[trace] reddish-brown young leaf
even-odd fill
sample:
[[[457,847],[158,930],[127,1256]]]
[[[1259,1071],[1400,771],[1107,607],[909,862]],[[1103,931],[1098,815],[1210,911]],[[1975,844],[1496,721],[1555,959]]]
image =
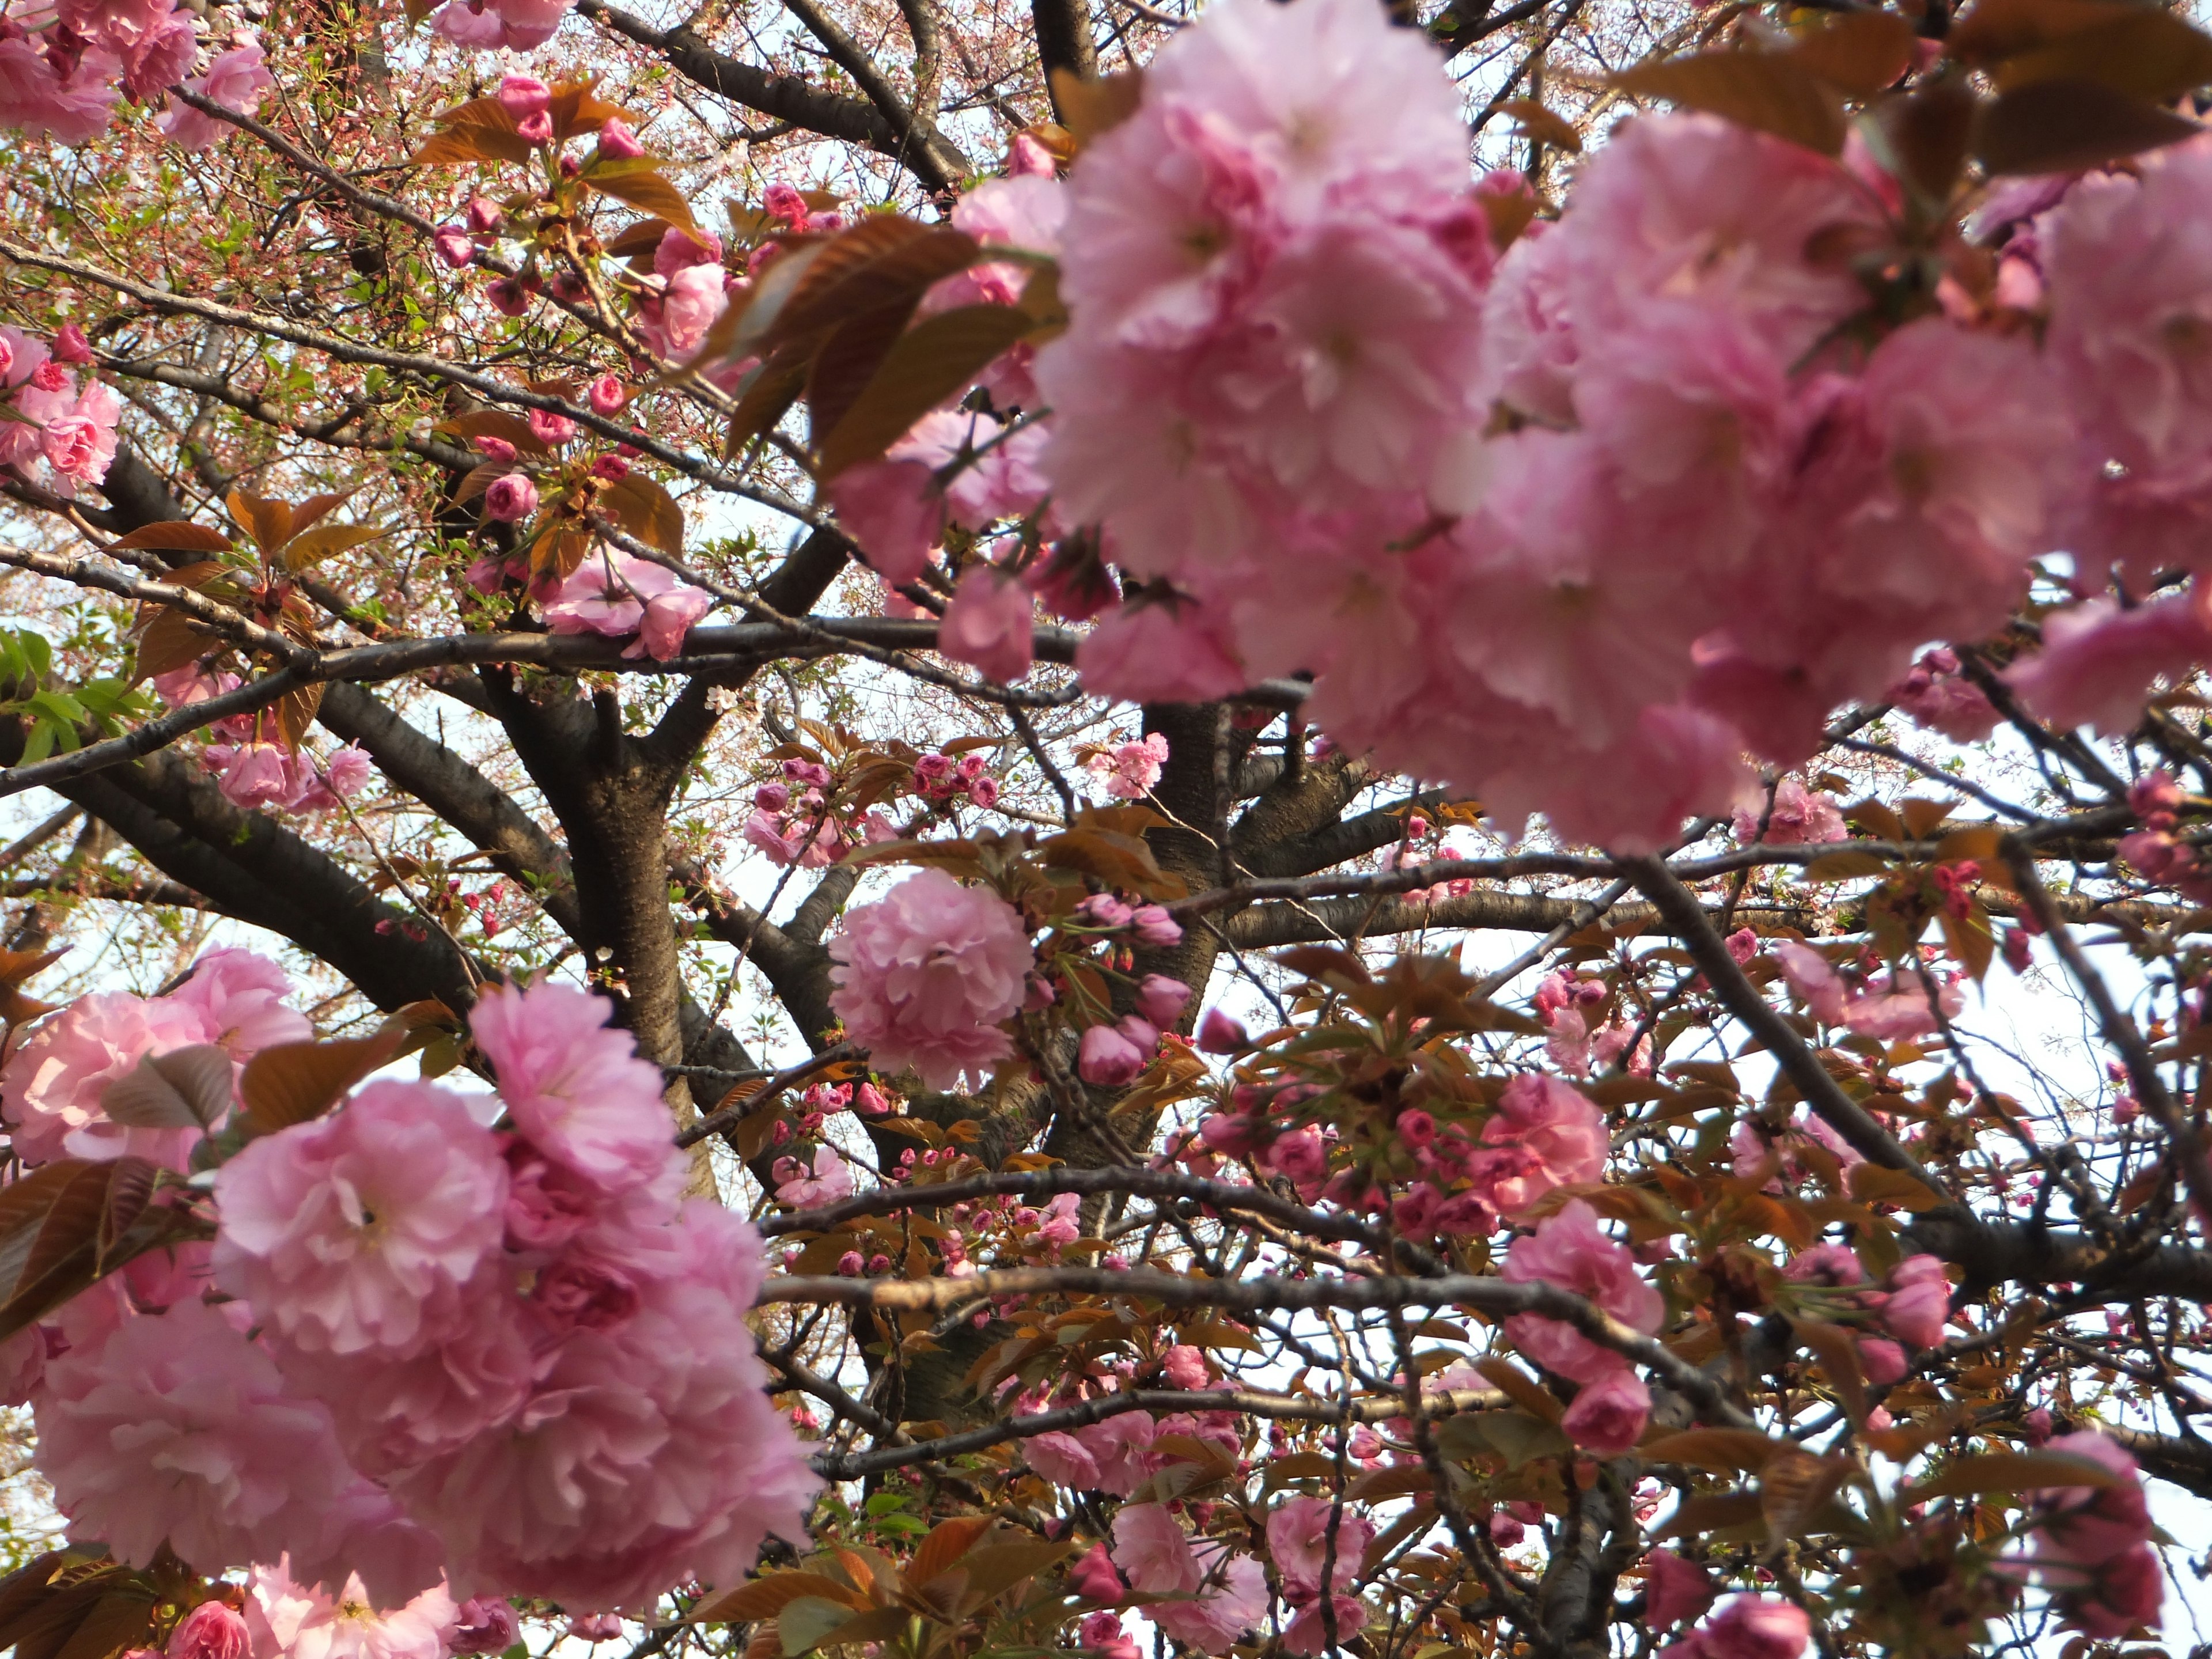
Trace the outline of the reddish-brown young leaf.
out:
[[[1639,65],[1610,77],[1610,86],[1635,95],[1662,98],[1685,107],[1712,113],[1829,156],[1840,154],[1846,132],[1842,95],[1793,53],[1724,49]]]
[[[233,545],[230,537],[219,530],[189,520],[164,520],[143,526],[116,539],[113,545],[123,549],[219,553],[229,550]]]
[[[404,1045],[404,1033],[388,1030],[366,1038],[278,1044],[262,1050],[246,1065],[240,1082],[243,1122],[252,1133],[267,1133],[319,1117],[365,1077],[393,1058]]]
[[[820,443],[821,474],[829,478],[860,462],[878,458],[924,415],[957,393],[1000,355],[1030,334],[1034,325],[1031,317],[1020,307],[987,305],[959,307],[925,319],[896,339],[867,384]]]

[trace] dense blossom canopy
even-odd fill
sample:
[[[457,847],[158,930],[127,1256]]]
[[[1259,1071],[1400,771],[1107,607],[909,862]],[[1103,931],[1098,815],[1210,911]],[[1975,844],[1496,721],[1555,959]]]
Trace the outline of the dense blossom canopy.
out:
[[[2083,1659],[2176,1628],[2162,1487],[2212,1498],[2201,1432],[2212,1274],[2207,1130],[2212,600],[2212,40],[2150,0],[1680,9],[1653,0],[1215,0],[1199,5],[757,0],[684,16],[599,1],[0,0],[0,116],[14,210],[0,232],[0,560],[17,621],[0,635],[0,1388],[28,1453],[0,1642],[46,1659],[447,1659],[565,1643],[762,1659],[1358,1656],[1358,1659],[1948,1659],[2048,1641]]]

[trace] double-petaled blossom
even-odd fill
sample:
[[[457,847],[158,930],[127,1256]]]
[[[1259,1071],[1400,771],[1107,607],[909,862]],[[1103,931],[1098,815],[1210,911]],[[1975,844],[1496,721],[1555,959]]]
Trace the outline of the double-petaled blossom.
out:
[[[1501,1274],[1510,1283],[1542,1283],[1582,1296],[1632,1330],[1648,1334],[1657,1330],[1664,1312],[1661,1294],[1638,1274],[1631,1252],[1602,1232],[1595,1212],[1584,1201],[1577,1199],[1540,1223],[1533,1233],[1516,1237],[1509,1248]],[[1582,1382],[1596,1382],[1627,1364],[1617,1351],[1595,1342],[1563,1321],[1523,1313],[1507,1320],[1507,1333],[1522,1351],[1550,1370]]]
[[[942,871],[927,868],[903,880],[880,901],[848,912],[842,934],[831,944],[832,1005],[853,1041],[868,1049],[878,1069],[888,1074],[910,1066],[933,1089],[951,1089],[963,1074],[976,1078],[1012,1050],[1000,1024],[1019,1008],[1034,954],[1018,915],[994,893],[963,885]]]
[[[543,608],[547,625],[556,634],[592,633],[612,638],[637,637],[623,653],[625,658],[646,656],[662,662],[679,653],[687,631],[713,608],[713,596],[659,564],[626,554],[610,552],[587,559],[563,582],[556,597]]]

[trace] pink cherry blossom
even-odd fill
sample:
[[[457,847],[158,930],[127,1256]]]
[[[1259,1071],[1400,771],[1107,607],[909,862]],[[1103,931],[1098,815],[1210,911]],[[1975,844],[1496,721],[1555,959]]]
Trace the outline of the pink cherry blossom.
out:
[[[264,65],[264,52],[258,41],[248,41],[216,57],[205,74],[185,82],[187,88],[211,103],[249,116],[257,112],[264,95],[275,88],[275,80]],[[162,131],[186,150],[204,150],[219,142],[233,130],[228,125],[173,99],[160,123]]]
[[[686,631],[713,607],[714,597],[660,565],[625,554],[612,551],[586,559],[563,583],[556,599],[543,607],[547,625],[556,634],[594,633],[609,637],[640,636],[623,653],[628,659],[647,654],[662,662],[678,653]]]
[[[293,1580],[289,1559],[280,1556],[275,1565],[255,1566],[248,1578],[244,1620],[251,1638],[252,1659],[442,1659],[457,1612],[452,1595],[443,1585],[434,1586],[391,1611],[379,1612],[359,1577],[345,1582],[336,1594]]]
[[[1248,678],[1225,638],[1219,621],[1188,602],[1147,602],[1124,605],[1103,617],[1077,647],[1076,665],[1086,688],[1097,695],[1139,702],[1211,701],[1243,688]]]
[[[1940,1345],[1950,1310],[1951,1288],[1941,1261],[1930,1255],[1907,1256],[1890,1275],[1891,1288],[1878,1304],[1877,1316],[1886,1332],[1919,1348]]]
[[[1615,1457],[1632,1450],[1642,1437],[1649,1418],[1651,1399],[1648,1388],[1634,1370],[1624,1364],[1583,1385],[1563,1417],[1559,1426],[1571,1442],[1600,1457]]]
[[[295,988],[280,964],[255,952],[234,947],[219,947],[199,955],[181,982],[162,1001],[201,1011],[213,1036],[240,1060],[248,1060],[267,1046],[312,1040],[314,1030],[305,1014],[283,1003]]]
[[[187,1564],[212,1573],[238,1561],[272,1557],[300,1538],[320,1538],[325,1510],[353,1482],[323,1407],[290,1395],[273,1362],[213,1306],[196,1300],[180,1302],[161,1316],[128,1318],[103,1340],[51,1362],[37,1400],[38,1466],[53,1486],[56,1504],[81,1535],[103,1539],[120,1561],[149,1566],[165,1541]]]
[[[1024,676],[1032,663],[1033,600],[1028,586],[985,562],[963,573],[939,628],[939,649],[943,655],[976,668],[988,679],[1009,684]]]
[[[1150,1058],[1144,1049],[1113,1025],[1097,1024],[1085,1030],[1079,1048],[1078,1071],[1085,1081],[1103,1087],[1119,1087],[1132,1081],[1143,1071]]]
[[[1055,1431],[1030,1437],[1023,1442],[1024,1454],[1033,1471],[1049,1482],[1074,1492],[1096,1491],[1100,1481],[1097,1462],[1083,1442],[1073,1432]],[[1116,1600],[1121,1593],[1118,1580],[1106,1595],[1091,1596],[1096,1600]]]
[[[113,52],[98,46],[86,49],[71,62],[68,54],[40,50],[34,39],[19,37],[0,40],[0,125],[71,145],[88,143],[106,131],[119,96],[123,63]]]
[[[251,1638],[244,1619],[217,1599],[200,1603],[175,1625],[163,1650],[167,1659],[247,1659]]]
[[[1234,1555],[1217,1541],[1197,1546],[1193,1553],[1203,1576],[1194,1601],[1157,1603],[1147,1613],[1161,1631],[1199,1653],[1225,1653],[1246,1632],[1265,1621],[1270,1601],[1264,1569],[1257,1560],[1249,1555]]]
[[[1823,793],[1808,789],[1802,780],[1792,775],[1782,778],[1775,787],[1771,807],[1737,806],[1733,825],[1739,842],[1748,845],[1756,840],[1769,844],[1817,844],[1844,840],[1850,833],[1832,798]]]
[[[101,1091],[133,1070],[143,1056],[216,1041],[223,1034],[204,1006],[182,997],[144,1000],[125,993],[95,993],[81,998],[44,1024],[9,1057],[0,1074],[0,1115],[4,1115],[15,1156],[33,1165],[65,1157],[106,1160],[130,1155],[147,1158],[182,1171],[199,1130],[129,1127],[109,1120],[100,1104]]]
[[[492,481],[484,492],[485,514],[495,522],[516,522],[527,518],[537,509],[538,500],[535,483],[525,473],[507,473]]]
[[[501,1095],[521,1133],[541,1152],[588,1185],[607,1194],[677,1178],[684,1160],[673,1144],[675,1125],[664,1103],[659,1073],[638,1057],[629,1033],[606,1028],[614,1009],[606,1000],[550,980],[527,988],[492,988],[481,995],[470,1015],[470,1034],[495,1067]]]
[[[216,1279],[228,1292],[244,1299],[272,1336],[302,1350],[345,1355],[372,1349],[404,1358],[456,1331],[470,1311],[461,1291],[501,1241],[507,1171],[493,1134],[476,1122],[459,1097],[431,1085],[376,1082],[331,1115],[253,1139],[217,1176]]]
[[[1490,1182],[1487,1198],[1504,1215],[1519,1215],[1555,1187],[1601,1180],[1610,1148],[1602,1112],[1577,1090],[1553,1078],[1532,1073],[1514,1077],[1501,1096],[1498,1111],[1484,1127],[1484,1143],[1510,1149],[1517,1157],[1510,1171]]]
[[[687,361],[700,352],[707,336],[728,307],[723,270],[719,264],[704,263],[684,266],[668,276],[659,309],[659,328],[664,355],[678,362]]]
[[[1126,799],[1140,799],[1158,782],[1170,753],[1170,741],[1164,733],[1152,732],[1142,739],[1119,744],[1111,750],[1094,752],[1085,763],[1091,775],[1103,782],[1110,797]]]
[[[1602,1233],[1595,1211],[1584,1201],[1576,1199],[1539,1224],[1534,1232],[1514,1239],[1501,1273],[1510,1283],[1545,1283],[1580,1295],[1632,1328],[1648,1334],[1659,1329],[1664,1304],[1657,1291],[1638,1276],[1632,1254]],[[1595,1383],[1626,1364],[1617,1352],[1597,1345],[1565,1323],[1534,1315],[1515,1315],[1505,1322],[1508,1334],[1522,1350],[1549,1369],[1580,1382]]]
[[[1645,1620],[1651,1629],[1662,1631],[1681,1622],[1700,1619],[1716,1601],[1717,1591],[1705,1568],[1671,1550],[1654,1550],[1647,1559]]]
[[[1358,1582],[1365,1550],[1375,1536],[1376,1528],[1366,1517],[1323,1498],[1299,1497],[1288,1499],[1268,1516],[1266,1529],[1268,1550],[1286,1599],[1301,1606],[1322,1594],[1324,1567],[1331,1553],[1330,1531],[1334,1524],[1334,1570],[1328,1580],[1331,1589],[1342,1591]]]
[[[2123,611],[2111,599],[2099,598],[2043,618],[2044,649],[2014,663],[2002,675],[2032,713],[2066,728],[2089,724],[2101,735],[2118,736],[2131,729],[2142,718],[2145,702],[2160,678],[2179,686],[2196,665],[2212,655],[2212,625],[2208,625],[2202,597],[2191,593],[2158,599]]]
[[[850,1195],[854,1188],[851,1168],[833,1147],[823,1145],[816,1148],[810,1168],[795,1167],[788,1178],[781,1181],[775,1189],[777,1200],[797,1209],[830,1202]],[[797,1160],[785,1160],[796,1166]]]
[[[1810,1640],[1811,1618],[1802,1608],[1778,1596],[1747,1594],[1733,1596],[1713,1617],[1663,1651],[1681,1659],[1800,1659]]]
[[[944,871],[925,869],[902,881],[880,901],[848,911],[842,934],[831,943],[832,1008],[844,1022],[850,1038],[869,1050],[877,1069],[889,1074],[911,1066],[933,1090],[952,1088],[963,1073],[979,1079],[989,1066],[1012,1051],[1000,1024],[1019,1008],[1034,956],[1018,915],[1004,901],[984,889],[964,887]]]

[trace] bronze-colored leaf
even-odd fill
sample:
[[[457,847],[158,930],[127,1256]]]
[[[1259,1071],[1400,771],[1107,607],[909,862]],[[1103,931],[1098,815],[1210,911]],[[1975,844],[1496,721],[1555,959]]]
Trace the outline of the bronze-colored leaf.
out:
[[[136,678],[145,680],[198,661],[226,643],[222,635],[174,607],[159,606],[147,613],[137,643],[134,664]]]
[[[1532,98],[1516,98],[1498,105],[1498,112],[1512,118],[1517,123],[1520,134],[1573,154],[1580,154],[1583,149],[1581,135],[1567,119]]]
[[[785,1571],[769,1574],[710,1599],[695,1607],[685,1619],[688,1623],[748,1623],[774,1618],[793,1601],[809,1596],[842,1602],[856,1610],[867,1604],[846,1584],[823,1575],[804,1571]]]
[[[385,1031],[367,1038],[279,1044],[262,1050],[247,1064],[240,1082],[243,1122],[252,1133],[271,1133],[320,1116],[364,1078],[393,1058],[404,1045],[404,1036],[397,1031]]]
[[[2186,140],[2204,132],[2200,124],[2091,80],[2045,80],[2011,88],[1981,107],[1975,128],[1973,153],[1993,174],[2020,174],[2054,173],[2091,167]]]
[[[426,165],[499,160],[519,164],[529,162],[536,148],[519,135],[514,116],[495,96],[486,96],[465,102],[434,118],[443,130],[421,147],[410,160],[410,164]]]
[[[185,520],[161,521],[143,526],[117,539],[113,545],[121,549],[219,553],[229,550],[233,545],[230,537],[213,527]]]
[[[294,511],[288,502],[252,495],[242,490],[233,490],[227,498],[227,504],[237,521],[264,554],[273,553],[289,539],[293,532]]]
[[[1880,100],[1869,112],[1874,137],[1886,153],[1881,157],[1916,195],[1921,213],[1930,218],[1942,215],[1953,198],[1968,158],[1972,126],[1979,99],[1961,76],[1950,76],[1916,88],[1905,95]]]
[[[465,475],[456,487],[452,499],[454,505],[463,505],[483,493],[495,479],[515,471],[514,464],[503,461],[493,461],[477,466]]]
[[[306,570],[321,560],[379,538],[386,532],[376,525],[338,525],[320,526],[295,536],[283,550],[283,562],[287,569],[295,573]]]
[[[205,1043],[143,1056],[130,1072],[108,1082],[100,1091],[99,1104],[108,1118],[126,1127],[160,1129],[210,1129],[233,1105],[233,1062],[228,1051],[217,1044]]]
[[[2041,1451],[1985,1453],[1951,1460],[1933,1474],[1898,1492],[1897,1500],[1901,1507],[1941,1497],[1969,1495],[1991,1492],[2018,1492],[2052,1487],[2100,1487],[2117,1484],[2122,1478],[2092,1459],[2046,1449]]]
[[[1891,867],[1889,862],[1879,855],[1860,849],[1848,849],[1820,855],[1808,863],[1802,872],[1803,880],[1814,883],[1835,883],[1886,874]]]
[[[270,713],[274,720],[277,734],[287,748],[295,751],[313,723],[326,689],[322,682],[313,682],[287,691],[270,706]]]
[[[467,437],[492,436],[511,444],[520,453],[534,457],[550,454],[550,447],[532,428],[526,419],[506,410],[488,408],[469,410],[442,421],[432,429],[436,434]]]
[[[685,522],[681,507],[659,484],[634,471],[610,486],[601,499],[616,519],[630,535],[673,558],[680,556],[684,548]]]
[[[820,445],[822,475],[830,478],[860,461],[878,458],[926,413],[953,395],[1033,329],[1032,319],[1020,307],[987,305],[959,307],[925,319],[896,339],[866,388]]]
[[[1898,14],[1885,11],[1866,10],[1843,13],[1796,39],[1789,55],[1826,82],[1855,99],[1868,100],[1893,84],[1912,64],[1917,38],[1912,25]]]
[[[1765,1468],[1779,1454],[1794,1449],[1790,1444],[1751,1430],[1707,1427],[1686,1431],[1646,1442],[1639,1448],[1638,1455],[1648,1462],[1679,1463],[1703,1468],[1756,1473]]]
[[[626,259],[642,255],[649,259],[672,226],[666,220],[648,218],[632,224],[603,244],[603,251],[610,257]]]
[[[966,1618],[1022,1583],[1048,1571],[1075,1551],[1073,1542],[1052,1543],[1017,1538],[1012,1542],[988,1544],[974,1551],[962,1564],[966,1574],[964,1591],[955,1605],[957,1615]]]
[[[876,310],[852,315],[831,329],[814,353],[809,368],[806,392],[811,441],[818,448],[866,391],[910,321],[917,295]]]
[[[908,1582],[921,1586],[952,1567],[994,1524],[989,1516],[954,1516],[941,1522],[927,1535],[905,1571]]]
[[[1850,1331],[1832,1323],[1813,1320],[1792,1321],[1796,1335],[1814,1354],[1854,1424],[1864,1424],[1868,1412],[1866,1382],[1856,1339]]]
[[[317,493],[294,506],[290,534],[295,539],[315,526],[331,512],[358,494],[358,489],[342,491]]]
[[[611,119],[620,119],[635,124],[640,119],[634,111],[596,97],[597,76],[562,82],[552,88],[549,108],[556,147],[581,132],[596,131]]]
[[[588,187],[688,232],[696,227],[688,202],[675,185],[659,172],[652,158],[598,161],[579,176]]]
[[[1845,1182],[1851,1198],[1870,1204],[1893,1204],[1915,1212],[1939,1207],[1944,1201],[1942,1196],[1921,1181],[1905,1172],[1869,1163],[1853,1164]]]
[[[2042,47],[2007,58],[1997,67],[1994,75],[2001,91],[2045,80],[2087,80],[2153,104],[2164,104],[2212,82],[2212,40],[2174,12],[2150,5],[2113,3],[2104,8],[2109,17]]]
[[[1140,70],[1109,75],[1097,80],[1086,80],[1066,70],[1055,68],[1049,74],[1049,88],[1054,107],[1077,149],[1093,142],[1133,115],[1141,102],[1143,82]]]
[[[853,315],[879,309],[919,296],[937,281],[968,268],[981,252],[973,238],[947,227],[924,225],[897,215],[872,215],[824,243],[775,321],[767,338],[772,343],[798,338],[827,328]]]
[[[1759,1484],[1761,1513],[1767,1528],[1770,1543],[1778,1546],[1802,1534],[1812,1517],[1836,1492],[1852,1468],[1846,1459],[1820,1456],[1792,1445],[1777,1452],[1760,1472]]]
[[[1979,0],[1948,29],[1943,46],[1947,58],[1978,68],[1993,68],[2007,59],[2039,51],[2059,40],[2109,24],[2121,11],[2135,9],[2124,0]]]
[[[773,428],[801,394],[808,369],[807,352],[787,346],[779,349],[750,371],[740,385],[739,394],[731,415],[726,453],[732,454],[763,433]]]
[[[1635,95],[1662,98],[1682,106],[1712,113],[1832,157],[1841,152],[1846,131],[1841,94],[1790,52],[1715,51],[1637,66],[1610,77],[1612,87]]]

